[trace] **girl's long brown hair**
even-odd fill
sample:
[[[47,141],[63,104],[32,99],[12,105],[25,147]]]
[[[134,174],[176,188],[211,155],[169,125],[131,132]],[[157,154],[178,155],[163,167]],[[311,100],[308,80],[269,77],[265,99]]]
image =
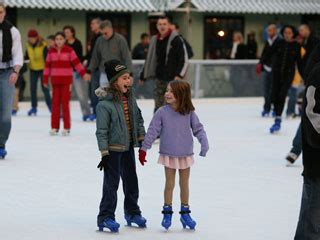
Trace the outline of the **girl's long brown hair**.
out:
[[[112,82],[106,89],[106,91],[110,94],[112,94],[113,98],[113,102],[121,102],[123,98],[123,96],[129,97],[131,93],[130,89],[128,89],[128,92],[124,94],[118,89],[116,85],[116,81]]]
[[[185,81],[179,80],[175,80],[170,82],[169,83],[169,84],[172,90],[174,96],[177,102],[177,107],[176,111],[183,115],[189,114],[190,112],[195,110],[195,108],[192,103],[191,96],[191,88],[189,83]]]

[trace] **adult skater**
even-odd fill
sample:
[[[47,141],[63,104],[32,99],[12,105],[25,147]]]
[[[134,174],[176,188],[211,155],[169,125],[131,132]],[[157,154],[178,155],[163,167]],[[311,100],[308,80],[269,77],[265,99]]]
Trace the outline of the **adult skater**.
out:
[[[201,149],[200,156],[205,157],[209,148],[206,133],[196,114],[191,99],[191,89],[189,84],[184,81],[174,80],[169,83],[165,95],[166,105],[158,109],[151,122],[147,133],[145,139],[139,152],[139,159],[142,163],[146,162],[146,151],[151,148],[153,142],[160,136],[160,154],[158,163],[164,165],[166,182],[165,184],[163,214],[162,226],[167,229],[171,226],[173,190],[174,188],[176,171],[179,170],[180,195],[181,204],[180,215],[181,213],[180,221],[185,229],[187,225],[191,229],[195,229],[196,223],[190,216],[189,201],[189,185],[190,167],[194,164],[193,151],[193,139],[192,134],[197,137],[201,145]]]
[[[5,145],[9,137],[11,129],[11,119],[12,109],[14,94],[15,84],[18,78],[19,73],[20,69],[23,64],[23,55],[22,50],[21,37],[19,32],[17,28],[12,25],[9,21],[5,20],[6,12],[6,8],[4,4],[0,2],[0,33],[2,37],[0,39],[0,158],[5,158],[7,153]]]
[[[318,63],[311,72],[308,78],[304,99],[302,118],[302,154],[304,170],[303,171],[303,189],[299,219],[294,240],[320,240],[320,234],[319,228],[320,224],[320,163],[319,159],[320,153],[320,76],[320,63]]]
[[[296,67],[298,65],[300,58],[300,47],[299,43],[295,41],[295,37],[297,36],[297,32],[293,26],[287,25],[282,28],[281,33],[283,35],[284,39],[279,40],[275,45],[270,54],[275,53],[275,59],[272,66],[273,75],[272,84],[272,92],[275,115],[276,116],[273,124],[270,129],[270,133],[274,133],[279,131],[281,126],[281,117],[284,107],[287,94],[292,82],[293,81]]]
[[[188,55],[185,44],[179,33],[170,29],[169,21],[168,17],[164,16],[157,19],[157,28],[159,33],[151,38],[147,58],[145,62],[144,68],[140,75],[141,85],[145,81],[155,79],[155,85],[154,94],[155,104],[154,113],[159,108],[165,104],[164,96],[166,89],[168,83],[173,80],[179,80],[183,79],[187,72],[188,66]]]
[[[302,58],[300,66],[300,71],[304,80],[305,84],[306,84],[308,72],[309,74],[316,63],[320,62],[320,42],[319,38],[315,37],[311,30],[309,25],[305,24],[302,24],[299,29],[299,34],[302,38],[302,47],[306,50],[306,54]],[[299,124],[296,134],[292,142],[292,147],[290,151],[286,156],[286,160],[292,164],[297,160],[301,153],[302,149],[301,124]]]
[[[268,35],[268,40],[267,40],[263,49],[259,63],[256,67],[256,71],[258,75],[262,74],[263,85],[264,99],[264,103],[263,110],[261,114],[262,117],[268,117],[270,113],[271,109],[272,101],[272,80],[273,76],[272,69],[272,63],[274,60],[274,51],[272,51],[272,47],[274,46],[276,42],[280,40],[280,39],[277,33],[277,26],[274,24],[270,24],[267,29]]]

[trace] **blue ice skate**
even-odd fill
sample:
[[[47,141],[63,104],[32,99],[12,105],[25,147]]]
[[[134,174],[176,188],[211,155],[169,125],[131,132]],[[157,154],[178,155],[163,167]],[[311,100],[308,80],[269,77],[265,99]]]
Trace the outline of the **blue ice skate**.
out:
[[[171,225],[172,216],[173,212],[172,210],[172,206],[168,205],[164,205],[166,206],[163,206],[163,210],[162,212],[163,216],[163,220],[162,220],[161,224],[167,231]]]
[[[132,226],[132,223],[135,223],[140,228],[146,228],[146,223],[147,221],[143,216],[139,215],[125,215],[125,220],[126,218],[127,224],[128,226]]]
[[[0,148],[0,157],[1,159],[5,159],[6,154],[7,156],[7,152],[4,148]]]
[[[90,116],[90,120],[93,121],[97,120],[96,119],[96,114],[91,114]]]
[[[18,111],[18,110],[13,109],[12,112],[12,116],[16,116]]]
[[[119,230],[120,224],[118,223],[114,220],[110,218],[108,218],[103,221],[103,222],[98,225],[99,229],[99,231],[103,231],[104,228],[108,228],[111,232],[118,232]]]
[[[91,115],[89,114],[87,115],[83,115],[82,120],[85,122],[89,120],[91,120]]]
[[[281,118],[276,117],[278,118],[275,119],[275,123],[271,126],[270,131],[271,134],[279,132],[279,131],[281,127]]]
[[[28,116],[32,116],[32,115],[36,116],[37,114],[37,108],[33,107],[28,111]]]
[[[261,114],[262,117],[269,117],[270,112],[265,110],[263,110]]]
[[[187,206],[181,205],[181,211],[179,212],[181,215],[180,220],[182,224],[184,229],[187,227],[188,227],[192,230],[195,230],[196,222],[192,219],[190,215],[191,211],[189,210],[189,206]]]

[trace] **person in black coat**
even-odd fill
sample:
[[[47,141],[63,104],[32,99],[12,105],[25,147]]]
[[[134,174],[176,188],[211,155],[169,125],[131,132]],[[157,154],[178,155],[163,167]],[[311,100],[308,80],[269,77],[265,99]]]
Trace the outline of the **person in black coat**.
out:
[[[297,64],[300,64],[300,47],[299,43],[295,41],[295,38],[298,34],[296,30],[293,26],[287,25],[282,28],[281,33],[284,38],[277,42],[274,47],[272,52],[274,52],[275,56],[274,61],[272,67],[273,72],[272,95],[274,105],[275,115],[276,115],[275,122],[270,129],[271,134],[280,130],[281,122],[281,117],[284,107],[287,94],[293,80]]]
[[[247,57],[249,59],[257,59],[257,52],[258,48],[257,43],[255,38],[255,34],[252,30],[247,36],[247,52],[248,50]]]
[[[134,48],[132,52],[132,59],[146,59],[148,51],[149,46],[149,42],[150,38],[148,34],[146,33],[142,33],[140,37],[141,42],[137,44]]]
[[[241,32],[234,32],[233,37],[233,42],[231,51],[230,56],[231,59],[247,59],[247,47],[244,43],[244,41],[243,36]]]
[[[320,40],[312,34],[310,27],[306,24],[302,24],[299,28],[299,34],[302,38],[302,46],[305,50],[305,53],[301,60],[299,67],[299,71],[300,71],[304,80],[305,85],[307,85],[308,76],[311,72],[314,67],[320,60]],[[292,147],[289,153],[287,154],[286,159],[289,163],[293,164],[297,160],[300,155],[302,151],[301,123],[297,130],[294,138],[292,142]]]
[[[320,233],[319,229],[320,223],[320,163],[319,159],[320,153],[320,63],[317,63],[308,76],[304,98],[302,120],[302,152],[304,169],[302,174],[303,176],[303,189],[299,219],[294,240],[303,240],[308,239],[313,240],[320,239]]]
[[[299,28],[299,34],[302,38],[303,39],[302,46],[305,50],[306,52],[304,56],[302,58],[299,67],[299,72],[301,72],[303,78],[305,78],[305,70],[307,63],[308,60],[312,52],[315,48],[320,43],[320,39],[314,36],[311,31],[310,26],[306,24],[302,24]]]
[[[272,50],[273,48],[280,39],[280,38],[277,33],[277,26],[274,24],[270,24],[268,27],[268,38],[264,46],[261,56],[260,60],[256,67],[256,72],[259,76],[261,73],[263,82],[264,100],[263,110],[261,114],[263,118],[264,117],[268,117],[270,113],[271,109],[272,101],[272,81],[273,75],[272,68],[272,64],[274,60],[275,56],[275,51]]]

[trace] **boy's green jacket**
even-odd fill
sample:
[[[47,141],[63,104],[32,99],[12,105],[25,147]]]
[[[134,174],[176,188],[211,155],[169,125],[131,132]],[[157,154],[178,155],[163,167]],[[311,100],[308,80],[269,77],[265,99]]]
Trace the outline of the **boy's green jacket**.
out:
[[[112,94],[107,93],[105,89],[100,88],[96,90],[96,94],[100,99],[100,100],[96,108],[96,127],[97,125],[96,135],[99,149],[103,155],[107,155],[109,151],[122,152],[128,151],[130,146],[130,139],[127,124],[125,117],[123,102],[114,102]],[[134,147],[140,147],[141,143],[144,139],[145,134],[144,121],[140,109],[139,109],[135,98],[133,93],[131,92],[128,98],[129,111],[132,128],[132,136]]]

